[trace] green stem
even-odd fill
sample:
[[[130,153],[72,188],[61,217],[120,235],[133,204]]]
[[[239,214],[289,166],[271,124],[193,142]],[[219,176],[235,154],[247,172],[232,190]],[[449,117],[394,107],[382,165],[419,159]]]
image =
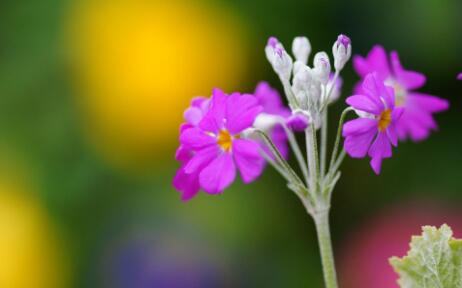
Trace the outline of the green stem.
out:
[[[316,139],[315,129],[313,125],[309,125],[307,129],[305,130],[306,144],[307,156],[308,168],[310,176],[309,187],[310,192],[315,196],[317,189],[318,173],[317,160],[318,162]]]
[[[287,175],[289,178],[291,183],[296,185],[300,187],[302,189],[304,188],[304,184],[303,182],[283,157],[269,136],[264,132],[260,130],[256,129],[255,131],[259,134],[266,143],[271,151],[275,157],[276,161],[280,167],[284,169],[286,171]]]
[[[308,168],[306,164],[305,159],[297,142],[294,135],[290,129],[289,129],[285,123],[281,123],[282,126],[285,131],[286,134],[292,149],[298,162],[306,183],[306,185],[308,185],[309,177],[308,172]]]
[[[335,163],[337,155],[340,142],[342,127],[343,123],[348,112],[352,110],[352,108],[348,107],[350,108],[347,108],[343,111],[339,120],[338,128],[337,130],[337,134],[330,162],[328,171],[331,172],[332,169]]]
[[[324,279],[326,288],[338,288],[336,272],[334,261],[331,239],[329,223],[329,214],[328,209],[317,213],[313,215],[315,222],[317,233],[320,251],[321,258],[323,269]]]

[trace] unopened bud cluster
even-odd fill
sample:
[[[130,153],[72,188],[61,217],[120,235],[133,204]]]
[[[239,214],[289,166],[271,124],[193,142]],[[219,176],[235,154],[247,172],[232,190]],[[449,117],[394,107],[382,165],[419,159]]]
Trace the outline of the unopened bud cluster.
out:
[[[284,87],[289,104],[293,114],[292,121],[296,120],[296,125],[292,122],[287,125],[300,129],[303,123],[312,123],[317,130],[322,125],[321,120],[322,112],[326,106],[336,100],[340,93],[341,80],[339,74],[351,56],[351,41],[346,35],[339,35],[332,48],[334,64],[333,69],[327,52],[318,52],[313,56],[312,66],[309,66],[309,58],[312,51],[310,41],[305,37],[295,37],[292,44],[292,52],[296,61],[289,55],[282,44],[274,37],[270,37],[265,50],[267,58],[276,73],[279,77]]]

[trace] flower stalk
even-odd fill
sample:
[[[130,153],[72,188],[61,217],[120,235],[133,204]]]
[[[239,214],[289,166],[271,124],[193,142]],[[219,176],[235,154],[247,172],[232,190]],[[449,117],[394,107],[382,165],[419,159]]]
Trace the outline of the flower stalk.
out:
[[[327,208],[311,216],[313,216],[316,228],[321,259],[323,270],[325,284],[326,288],[338,288],[336,271],[335,266],[332,246],[331,239],[329,223],[329,208]]]

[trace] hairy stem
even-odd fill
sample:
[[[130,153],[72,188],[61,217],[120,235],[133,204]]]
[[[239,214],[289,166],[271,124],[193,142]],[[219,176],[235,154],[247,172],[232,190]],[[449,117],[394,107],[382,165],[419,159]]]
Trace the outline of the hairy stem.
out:
[[[327,208],[326,210],[318,212],[313,215],[315,223],[317,233],[320,252],[321,259],[323,268],[324,279],[326,288],[338,288],[336,272],[334,261],[333,251],[332,247],[330,231],[329,222],[329,213]]]
[[[328,114],[328,109],[325,109],[322,113],[323,121],[322,119],[321,136],[321,144],[320,151],[321,155],[320,164],[320,173],[321,177],[324,177],[325,173],[327,144],[327,135],[328,131],[327,128],[328,122],[327,124]]]
[[[303,182],[287,162],[281,154],[271,139],[266,133],[262,131],[257,129],[258,130],[255,130],[262,138],[268,146],[272,153],[273,153],[277,163],[282,168],[286,171],[287,175],[289,178],[291,183],[296,185],[300,187],[300,188],[304,188],[304,184]]]
[[[342,126],[346,116],[348,112],[352,110],[352,108],[348,107],[350,108],[347,108],[343,111],[339,120],[339,121],[336,138],[333,150],[331,157],[329,168],[329,172],[336,171],[332,169],[335,163],[337,155],[340,142],[341,134],[342,130]]]
[[[306,161],[297,142],[295,137],[293,133],[287,126],[285,123],[281,123],[286,134],[292,149],[294,153],[299,165],[306,182],[306,185],[308,185],[309,178],[308,173],[308,168],[306,164]]]
[[[309,182],[309,186],[311,193],[316,194],[317,189],[318,176],[317,157],[317,150],[315,129],[313,125],[309,125],[305,132],[306,141],[307,159],[309,170],[310,177]]]

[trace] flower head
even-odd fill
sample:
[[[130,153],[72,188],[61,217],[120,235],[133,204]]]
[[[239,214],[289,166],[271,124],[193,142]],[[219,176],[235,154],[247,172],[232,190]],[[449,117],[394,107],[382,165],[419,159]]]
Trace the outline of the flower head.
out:
[[[358,158],[362,158],[368,155],[371,159],[370,164],[376,174],[380,174],[382,159],[392,157],[392,145],[397,147],[398,139],[396,125],[404,109],[395,106],[395,97],[393,88],[385,86],[383,82],[376,73],[366,75],[362,85],[362,93],[348,97],[346,101],[352,108],[356,110],[360,118],[346,122],[343,127],[343,135],[345,138],[344,146],[345,150],[351,157]]]
[[[462,72],[458,74],[457,77],[458,80],[462,80]]]
[[[187,123],[182,125],[180,137],[180,147],[177,151],[176,157],[182,164],[174,180],[174,186],[182,192],[182,198],[186,200],[190,199],[201,189],[210,194],[219,194],[234,181],[237,169],[245,183],[251,182],[261,174],[264,164],[263,159],[259,153],[260,145],[257,141],[245,138],[241,135],[244,130],[251,127],[257,115],[261,112],[262,108],[258,103],[257,98],[251,95],[235,93],[228,95],[215,88],[211,100],[203,100],[209,103],[199,101],[202,114],[196,113],[195,104],[186,110],[185,116],[195,115],[187,118]]]
[[[415,141],[423,140],[428,137],[431,131],[437,129],[437,125],[432,114],[448,109],[449,105],[448,101],[435,96],[413,91],[423,86],[426,81],[426,77],[422,74],[414,71],[405,70],[402,66],[397,52],[392,52],[389,60],[383,46],[376,45],[369,53],[366,57],[354,56],[354,67],[357,73],[363,78],[370,73],[375,72],[380,80],[385,82],[386,85],[393,87],[395,94],[395,101],[396,106],[406,108],[396,127],[399,139],[403,140],[409,138]],[[357,84],[356,93],[361,91],[361,86]]]

